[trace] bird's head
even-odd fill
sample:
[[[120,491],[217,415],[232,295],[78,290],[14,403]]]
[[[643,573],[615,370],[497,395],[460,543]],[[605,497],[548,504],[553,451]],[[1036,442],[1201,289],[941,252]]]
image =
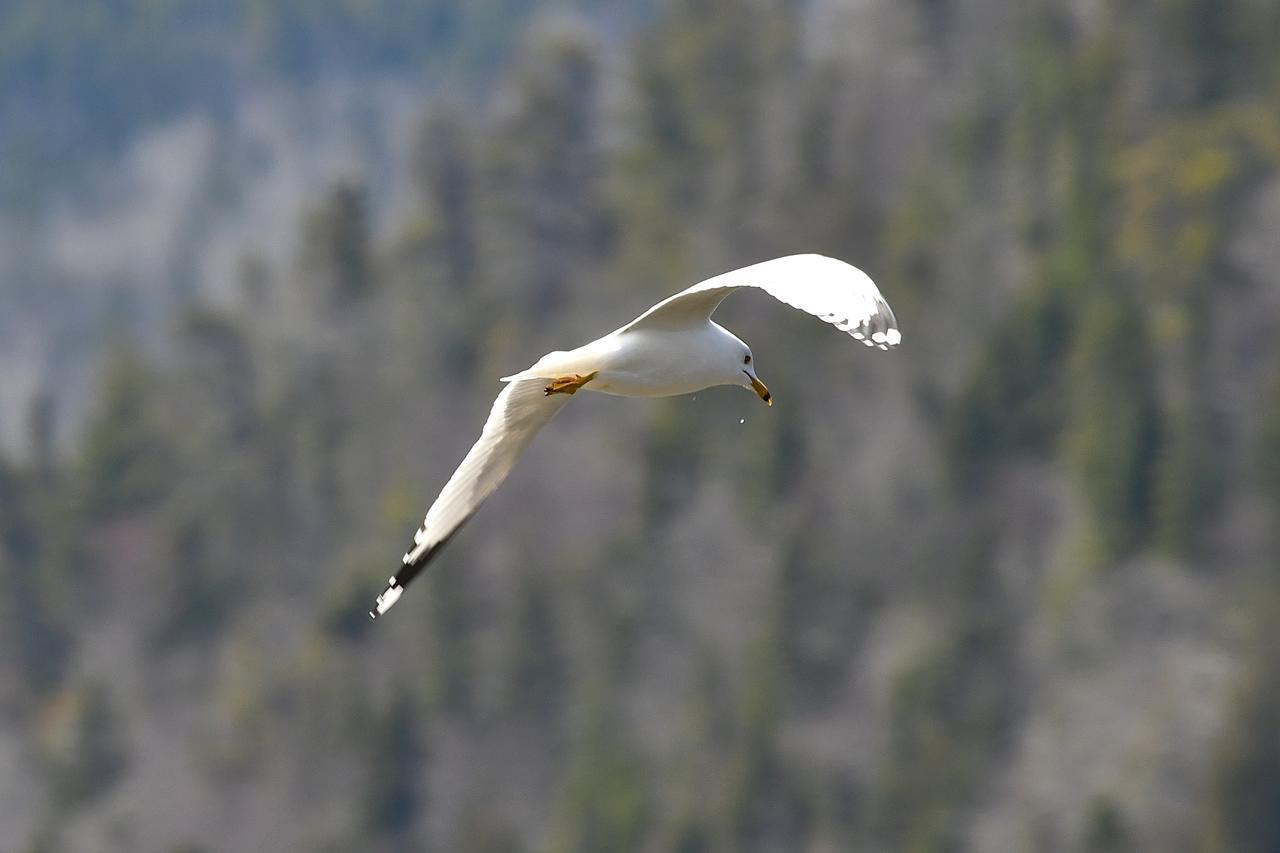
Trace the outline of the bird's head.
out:
[[[755,392],[767,405],[772,406],[772,397],[767,387],[759,379],[757,375],[752,354],[749,347],[745,343],[738,341],[739,347],[734,350],[733,355],[734,361],[733,370],[737,371],[736,375],[738,384]]]

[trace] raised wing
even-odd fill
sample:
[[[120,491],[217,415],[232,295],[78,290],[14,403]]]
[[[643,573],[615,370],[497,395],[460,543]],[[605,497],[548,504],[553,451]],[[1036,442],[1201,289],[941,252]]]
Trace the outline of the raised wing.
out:
[[[814,254],[804,254],[777,258],[712,277],[658,303],[626,326],[623,330],[651,328],[679,329],[705,322],[728,295],[738,289],[748,287],[760,289],[782,302],[831,324],[867,345],[887,349],[898,344],[901,338],[893,312],[871,279],[859,269],[836,259]]]
[[[483,501],[501,484],[533,437],[568,401],[569,395],[560,394],[548,396],[544,394],[545,380],[528,379],[509,382],[496,399],[480,436],[435,500],[414,537],[414,546],[403,556],[403,567],[388,581],[388,587],[378,598],[370,617],[375,619],[387,611],[400,598],[404,589],[475,512]]]

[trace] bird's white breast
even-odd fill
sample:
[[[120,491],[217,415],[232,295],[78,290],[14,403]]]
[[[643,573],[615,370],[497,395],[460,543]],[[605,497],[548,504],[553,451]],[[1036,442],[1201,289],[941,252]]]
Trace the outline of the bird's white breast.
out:
[[[599,374],[587,387],[592,390],[615,395],[640,397],[677,395],[694,392],[727,381],[721,366],[725,362],[726,332],[709,322],[703,327],[676,331],[654,330],[637,330],[614,333],[584,347],[597,350],[592,354],[599,365]]]

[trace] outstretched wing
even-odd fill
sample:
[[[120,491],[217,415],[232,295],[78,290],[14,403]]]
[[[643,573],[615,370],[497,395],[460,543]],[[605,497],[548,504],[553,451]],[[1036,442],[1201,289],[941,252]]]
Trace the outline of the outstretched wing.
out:
[[[544,395],[545,380],[529,379],[509,382],[496,399],[480,437],[460,464],[430,508],[422,525],[415,534],[413,547],[404,555],[402,568],[389,580],[387,589],[379,596],[370,616],[375,619],[390,609],[402,594],[404,589],[475,512],[483,501],[501,484],[533,437],[568,401],[569,394]]]
[[[836,259],[814,254],[804,254],[778,258],[722,274],[701,282],[654,305],[623,329],[682,329],[705,322],[728,295],[738,289],[748,287],[760,289],[782,302],[819,318],[867,345],[887,349],[898,344],[901,338],[893,312],[871,279],[859,269]]]

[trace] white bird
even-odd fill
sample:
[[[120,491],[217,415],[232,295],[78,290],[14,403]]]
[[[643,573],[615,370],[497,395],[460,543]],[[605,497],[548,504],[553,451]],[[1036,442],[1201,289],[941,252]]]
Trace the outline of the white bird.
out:
[[[777,258],[712,277],[657,303],[628,324],[575,350],[550,352],[527,369],[500,379],[507,384],[495,401],[481,435],[432,504],[397,574],[389,579],[388,587],[377,599],[371,619],[388,612],[412,581],[506,477],[532,438],[580,389],[632,397],[656,397],[689,393],[717,385],[739,385],[753,390],[770,406],[771,394],[757,376],[750,347],[710,318],[727,295],[741,288],[757,288],[844,331],[867,346],[888,349],[902,340],[892,311],[871,279],[859,269],[836,259],[810,254]]]

